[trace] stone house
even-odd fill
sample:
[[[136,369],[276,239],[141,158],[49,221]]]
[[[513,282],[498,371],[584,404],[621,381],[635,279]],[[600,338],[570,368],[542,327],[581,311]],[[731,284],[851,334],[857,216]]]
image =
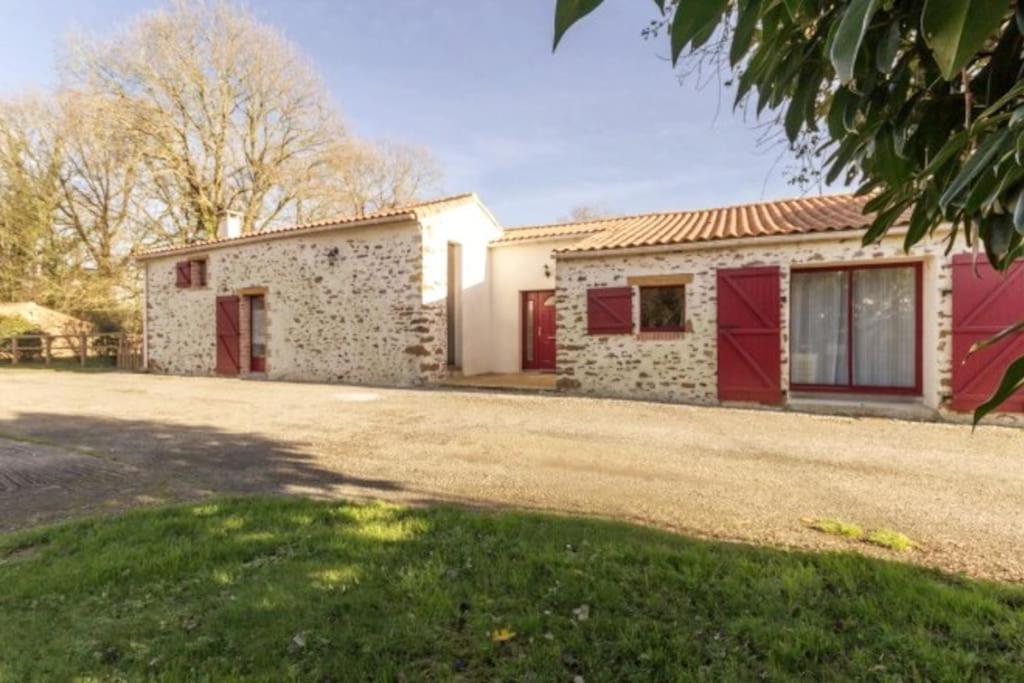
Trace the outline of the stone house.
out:
[[[140,254],[146,272],[145,353],[151,371],[406,386],[438,384],[455,374],[550,373],[561,391],[601,396],[705,404],[758,404],[840,412],[881,411],[886,414],[960,419],[990,393],[1010,358],[1024,351],[1024,340],[1010,341],[964,360],[972,343],[1024,317],[1024,299],[997,295],[1024,283],[1024,266],[1001,277],[966,254],[948,255],[940,236],[905,253],[901,225],[879,244],[864,248],[860,239],[871,218],[862,214],[863,200],[847,195],[769,202],[716,209],[638,215],[556,225],[503,229],[475,195],[462,195],[367,216],[248,235],[234,234],[228,220],[219,238],[209,242]],[[1009,407],[1024,410],[1024,398]]]

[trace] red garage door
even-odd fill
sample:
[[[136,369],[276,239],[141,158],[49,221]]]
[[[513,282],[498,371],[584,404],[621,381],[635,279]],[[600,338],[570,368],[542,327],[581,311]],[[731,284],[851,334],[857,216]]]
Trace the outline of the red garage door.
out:
[[[216,299],[216,372],[225,375],[235,375],[239,373],[240,366],[239,359],[240,344],[239,307],[239,296],[223,296]]]
[[[780,272],[777,266],[719,270],[717,274],[718,344],[718,399],[725,401],[752,401],[770,404],[781,404]]]
[[[1011,324],[1024,318],[1024,263],[1017,263],[1005,274],[997,272],[980,255],[976,274],[973,256],[960,254],[953,259],[953,409],[960,411],[972,411],[989,397],[997,386],[1008,364],[1017,357],[1024,354],[1024,335],[1020,335],[978,352],[965,361],[969,350],[974,343],[989,337]],[[1007,411],[1024,411],[1024,396],[1017,395],[1000,408]]]

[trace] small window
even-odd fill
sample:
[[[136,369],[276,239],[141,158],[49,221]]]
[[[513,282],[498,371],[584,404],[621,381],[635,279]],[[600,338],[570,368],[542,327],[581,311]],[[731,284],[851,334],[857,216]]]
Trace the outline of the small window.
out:
[[[191,261],[180,261],[175,264],[175,279],[177,288],[189,288],[192,286],[191,267]]]
[[[176,286],[179,288],[190,289],[203,288],[207,286],[207,263],[206,259],[191,259],[193,260],[182,261],[175,264],[175,270]]]
[[[681,285],[671,286],[640,287],[640,331],[645,332],[682,332],[685,328],[685,287]]]
[[[196,275],[194,285],[196,287],[207,287],[207,261],[203,259],[193,261]]]

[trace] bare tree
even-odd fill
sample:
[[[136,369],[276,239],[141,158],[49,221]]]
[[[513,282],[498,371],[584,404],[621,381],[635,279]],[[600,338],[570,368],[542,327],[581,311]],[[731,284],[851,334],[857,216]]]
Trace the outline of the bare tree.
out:
[[[585,222],[598,220],[610,217],[612,214],[607,210],[600,207],[589,205],[578,205],[571,210],[569,214],[564,220],[566,222]]]
[[[301,220],[318,220],[340,215],[361,216],[384,209],[399,207],[423,198],[428,193],[437,191],[442,175],[436,162],[426,148],[383,142],[371,142],[347,139],[332,146],[329,157],[303,207]]]
[[[38,122],[46,118],[50,112],[45,101],[37,98],[26,98],[17,101],[0,102],[0,300],[31,299],[40,298],[45,280],[59,277],[60,256],[64,247],[52,232],[52,216],[58,201],[58,179],[61,151],[38,127]]]
[[[81,265],[92,269],[105,278],[112,278],[126,265],[133,246],[140,241],[143,228],[139,219],[140,186],[143,178],[142,153],[128,132],[115,125],[114,103],[107,99],[83,93],[67,92],[61,94],[50,133],[63,152],[58,174],[60,192],[54,227],[73,238],[79,252],[69,256],[77,259]]]
[[[65,72],[68,83],[117,101],[118,123],[137,139],[148,169],[151,196],[146,208],[160,239],[181,242],[212,236],[221,213],[228,208],[242,212],[245,231],[261,230],[284,214],[317,178],[331,144],[345,136],[341,120],[329,104],[324,87],[306,60],[277,32],[231,3],[177,0],[168,10],[145,15],[123,33],[104,40],[79,40],[69,48]]]
[[[407,203],[436,188],[441,173],[426,150],[387,143],[370,143],[350,138],[313,69],[282,36],[227,0],[175,0],[168,10],[144,15],[124,32],[104,39],[71,40],[63,60],[63,84],[55,95],[0,104],[0,298],[29,298],[70,311],[103,311],[99,317],[126,324],[137,318],[138,278],[129,256],[140,245],[186,243],[212,236],[223,210],[241,211],[246,231],[259,231],[277,223],[356,215]]]

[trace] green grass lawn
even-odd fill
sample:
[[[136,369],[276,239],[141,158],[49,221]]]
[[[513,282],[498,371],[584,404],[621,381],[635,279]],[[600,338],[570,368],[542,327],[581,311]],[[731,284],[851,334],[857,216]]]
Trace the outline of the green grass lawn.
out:
[[[132,513],[0,537],[0,680],[258,679],[263,680],[573,680],[783,679],[951,680],[1020,678],[1024,669],[1024,589],[962,580],[910,566],[848,554],[810,554],[694,540],[620,524],[544,515],[314,502],[289,499],[240,499]]]

